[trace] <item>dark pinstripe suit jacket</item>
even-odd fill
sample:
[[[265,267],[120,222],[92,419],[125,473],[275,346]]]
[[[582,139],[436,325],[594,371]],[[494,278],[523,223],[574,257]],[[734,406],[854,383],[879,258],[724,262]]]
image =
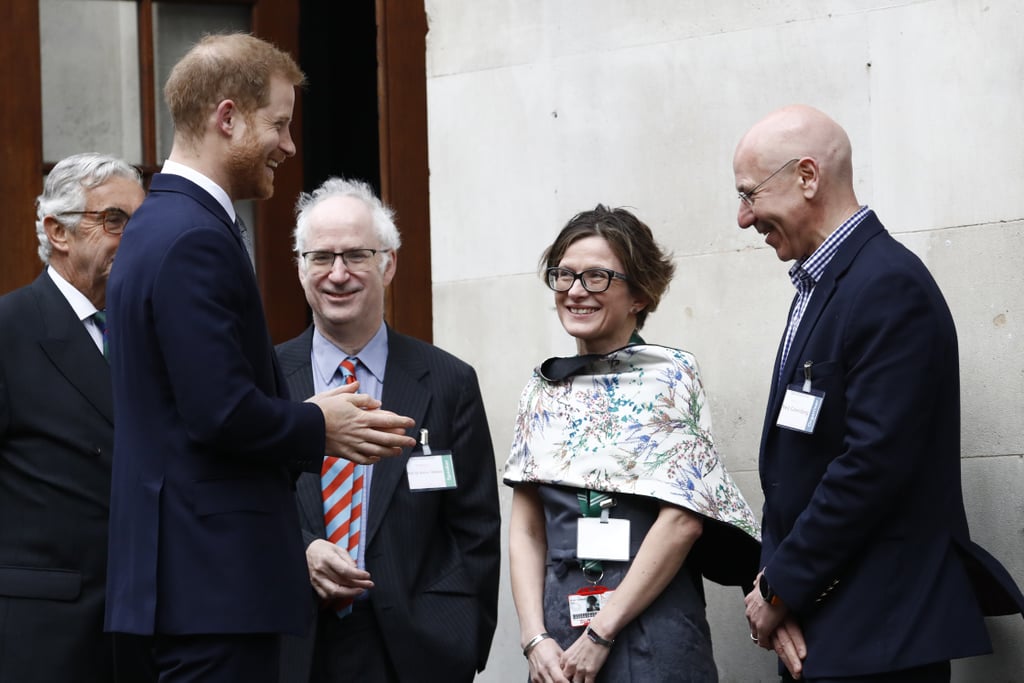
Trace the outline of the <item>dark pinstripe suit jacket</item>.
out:
[[[366,524],[366,564],[373,580],[372,605],[395,670],[403,681],[431,680],[430,675],[467,678],[485,666],[496,624],[500,553],[500,517],[493,449],[475,370],[446,351],[388,329],[388,356],[381,398],[384,408],[416,420],[408,434],[418,438],[420,428],[428,428],[432,450],[452,450],[458,488],[449,491],[411,492],[405,470],[410,450],[374,465],[368,520]],[[281,368],[293,399],[303,399],[314,393],[310,356],[313,328],[277,347]],[[319,476],[303,473],[296,484],[299,510],[305,544],[325,536]],[[281,660],[286,681],[307,681],[316,629],[314,624],[310,637],[296,648],[294,642],[286,644]],[[352,680],[361,680],[357,671]]]

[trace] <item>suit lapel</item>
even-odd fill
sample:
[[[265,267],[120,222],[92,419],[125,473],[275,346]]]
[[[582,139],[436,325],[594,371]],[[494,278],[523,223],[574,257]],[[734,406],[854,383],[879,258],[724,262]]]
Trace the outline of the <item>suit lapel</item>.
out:
[[[420,382],[429,371],[402,335],[396,333],[388,327],[388,355],[382,392],[383,408],[414,419],[416,425],[407,432],[417,438],[430,402],[430,391]],[[374,465],[366,530],[366,547],[371,544],[397,487],[402,479],[411,450],[406,450],[401,455],[386,458]],[[313,328],[309,327],[300,337],[280,345],[276,350],[285,381],[292,397],[298,401],[313,395],[312,367],[310,358]],[[304,474],[299,477],[296,486],[300,510],[307,518],[321,537],[325,536],[320,481],[318,475]]]
[[[776,373],[773,377],[773,384],[762,437],[762,453],[764,448],[768,432],[774,425],[774,418],[778,413],[785,395],[785,383],[802,362],[803,352],[823,312],[834,295],[841,278],[849,268],[864,245],[873,237],[882,231],[882,227],[875,214],[869,213],[858,227],[847,237],[826,268],[815,288],[793,339],[785,367],[780,369],[777,366],[781,348],[776,361]]]
[[[30,286],[36,296],[45,332],[39,342],[43,351],[57,369],[109,423],[113,424],[112,388],[109,365],[89,335],[84,326],[45,270]]]
[[[157,192],[174,192],[186,195],[199,203],[225,225],[234,238],[249,265],[249,269],[252,270],[252,265],[237,223],[232,220],[224,208],[215,198],[202,188],[186,178],[172,174],[159,173],[153,176],[150,187],[150,193]]]
[[[304,400],[314,395],[314,388],[310,358],[313,329],[311,325],[298,337],[277,347],[277,362],[291,397],[295,400]]]
[[[296,483],[296,492],[300,513],[304,515],[312,530],[321,538],[326,538],[326,532],[320,475],[306,472],[300,475]]]
[[[835,275],[830,269],[826,269],[821,279],[816,285],[794,336],[787,359],[785,367],[781,369],[775,383],[773,407],[780,403],[785,394],[785,384],[792,375],[797,366],[802,365],[801,357],[805,346],[820,317],[822,312],[833,295],[836,285]]]
[[[418,439],[431,398],[430,392],[421,381],[429,373],[427,368],[402,335],[396,333],[388,327],[388,357],[381,399],[383,409],[413,418],[415,424],[407,433]],[[374,465],[367,530],[366,547],[370,546],[397,487],[402,480],[411,450],[406,449],[398,456],[386,458]]]

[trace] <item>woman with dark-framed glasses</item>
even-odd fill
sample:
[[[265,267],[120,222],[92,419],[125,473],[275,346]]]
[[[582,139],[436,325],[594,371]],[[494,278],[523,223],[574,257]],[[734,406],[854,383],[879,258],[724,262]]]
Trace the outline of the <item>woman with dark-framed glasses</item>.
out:
[[[648,315],[655,310],[675,271],[669,256],[657,245],[649,228],[628,210],[601,206],[574,216],[542,256],[543,278],[554,294],[557,312],[564,329],[576,339],[578,356],[545,360],[535,371],[522,394],[504,481],[514,488],[510,529],[511,584],[532,682],[718,681],[704,602],[702,576],[727,585],[743,585],[758,573],[759,531],[752,512],[716,454],[711,435],[711,423],[695,359],[686,351],[648,344],[638,335]]]

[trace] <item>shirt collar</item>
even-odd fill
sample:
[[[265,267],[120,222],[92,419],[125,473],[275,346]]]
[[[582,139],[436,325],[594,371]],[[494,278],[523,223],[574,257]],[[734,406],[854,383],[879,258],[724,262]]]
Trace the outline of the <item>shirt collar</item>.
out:
[[[798,261],[789,269],[789,276],[794,286],[798,291],[811,290],[819,280],[840,246],[869,213],[870,209],[865,205],[847,219],[827,237],[811,255],[804,259]]]
[[[342,360],[350,356],[321,334],[319,330],[314,328],[312,344],[312,355],[313,369],[323,381],[323,386],[328,386]],[[388,350],[386,326],[382,320],[378,330],[368,343],[355,354],[364,368],[369,371],[378,382],[383,383],[384,379]]]
[[[81,321],[88,319],[98,310],[90,300],[81,292],[71,284],[52,267],[48,265],[46,271],[61,293],[71,306],[75,313]]]
[[[197,170],[183,164],[168,159],[164,163],[161,173],[180,176],[198,185],[213,197],[225,210],[232,221],[236,221],[236,215],[234,207],[226,191],[211,179]]]

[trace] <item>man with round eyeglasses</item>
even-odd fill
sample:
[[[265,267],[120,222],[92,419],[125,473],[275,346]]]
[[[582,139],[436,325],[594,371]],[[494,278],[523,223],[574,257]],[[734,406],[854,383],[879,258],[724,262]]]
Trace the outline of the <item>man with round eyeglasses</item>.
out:
[[[292,396],[303,397],[355,379],[360,391],[381,400],[383,408],[413,418],[415,426],[408,431],[421,442],[397,457],[351,471],[352,498],[337,495],[348,483],[337,484],[329,460],[320,475],[302,474],[297,483],[297,496],[316,611],[309,640],[286,643],[282,659],[282,682],[325,683],[360,680],[382,683],[444,681],[469,682],[486,663],[496,623],[500,552],[500,523],[493,450],[476,374],[469,365],[440,349],[397,332],[384,322],[384,292],[396,273],[400,237],[391,212],[364,182],[332,178],[298,201],[295,234],[298,276],[313,314],[313,326],[276,349]],[[452,480],[431,481],[427,469],[451,467]]]
[[[0,297],[0,487],[0,683],[81,681],[85,683],[108,683],[113,680],[152,681],[156,677],[143,642],[136,637],[103,633],[110,487],[114,433],[110,370],[105,354],[107,281],[125,224],[145,198],[138,171],[128,163],[110,155],[87,153],[64,158],[49,173],[36,203],[38,254],[45,268],[33,283]]]
[[[308,271],[319,272],[327,271],[333,268],[334,263],[340,258],[347,269],[351,271],[359,271],[366,270],[372,258],[378,253],[384,253],[391,250],[381,250],[365,248],[347,250],[343,252],[319,251],[308,251],[300,254],[306,265]]]

